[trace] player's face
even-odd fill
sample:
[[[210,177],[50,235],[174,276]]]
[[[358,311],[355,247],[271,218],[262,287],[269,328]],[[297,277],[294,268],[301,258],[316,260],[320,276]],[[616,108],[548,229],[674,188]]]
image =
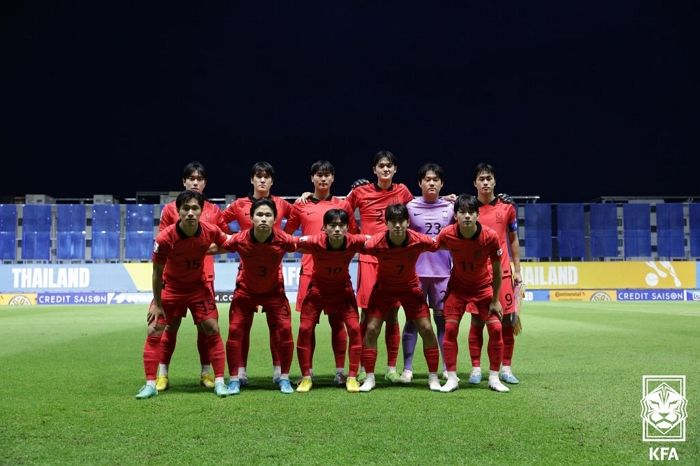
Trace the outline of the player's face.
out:
[[[478,211],[458,210],[455,214],[455,218],[457,222],[460,227],[469,228],[476,225],[478,217]]]
[[[419,186],[421,189],[423,197],[432,198],[436,198],[439,194],[443,184],[442,180],[436,175],[434,171],[429,170],[421,180],[420,179]]]
[[[274,224],[275,218],[274,214],[271,208],[265,205],[262,205],[257,208],[253,214],[252,222],[253,226],[256,230],[270,230]]]
[[[334,177],[331,173],[327,172],[317,172],[310,178],[316,190],[321,191],[328,191],[334,181]]]
[[[251,183],[256,191],[269,192],[273,183],[273,179],[268,173],[264,172],[257,172],[254,177],[251,178]]]
[[[199,204],[196,199],[191,199],[186,202],[180,206],[179,213],[181,222],[185,225],[190,226],[195,226],[197,225],[202,212],[201,206]]]
[[[206,179],[201,175],[199,171],[193,171],[188,178],[183,179],[183,184],[185,189],[200,192],[202,194],[206,185]]]
[[[373,171],[377,177],[378,181],[391,181],[397,170],[397,167],[392,162],[385,158],[383,158],[374,166]]]
[[[389,231],[392,238],[403,238],[405,235],[408,228],[409,222],[405,220],[387,220],[387,227]]]
[[[489,195],[493,193],[495,188],[496,182],[495,178],[492,173],[488,172],[481,172],[479,174],[474,182],[474,186],[476,187],[479,194],[485,194]]]
[[[343,238],[346,234],[348,230],[348,225],[338,220],[336,220],[324,226],[326,234],[333,240],[338,240]]]

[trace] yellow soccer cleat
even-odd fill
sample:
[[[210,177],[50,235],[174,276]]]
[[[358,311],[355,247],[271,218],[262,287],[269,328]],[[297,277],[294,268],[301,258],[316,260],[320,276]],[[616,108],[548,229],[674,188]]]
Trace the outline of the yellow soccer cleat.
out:
[[[348,392],[353,393],[358,393],[360,390],[360,386],[358,381],[356,377],[348,377],[346,380],[346,388]]]
[[[200,381],[200,385],[206,388],[210,389],[215,387],[215,382],[214,375],[211,373],[207,373],[205,374],[201,374]]]
[[[309,377],[304,377],[300,382],[297,387],[296,391],[298,392],[305,393],[310,391],[312,387],[313,383],[311,378]]]
[[[159,392],[166,391],[169,387],[169,380],[167,375],[163,376],[158,376],[156,382],[156,390]]]

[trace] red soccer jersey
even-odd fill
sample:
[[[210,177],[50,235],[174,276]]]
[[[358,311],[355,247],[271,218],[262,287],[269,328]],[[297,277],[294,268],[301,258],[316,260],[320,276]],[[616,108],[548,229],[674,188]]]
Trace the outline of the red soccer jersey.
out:
[[[416,262],[421,253],[427,251],[435,251],[437,246],[434,239],[426,235],[407,229],[405,244],[398,246],[393,246],[389,239],[389,232],[378,233],[366,241],[365,248],[366,253],[376,256],[378,262],[377,283],[380,287],[404,291],[411,287],[420,286],[415,269]]]
[[[221,247],[229,237],[216,226],[201,221],[195,236],[187,237],[177,224],[168,226],[157,235],[155,242],[152,262],[165,265],[163,277],[168,288],[172,290],[185,291],[193,289],[204,284],[204,260],[209,246],[214,243]]]
[[[248,196],[237,199],[228,205],[223,212],[223,221],[227,224],[235,220],[239,223],[241,233],[253,227],[250,215],[250,209],[253,203],[256,199],[252,196]],[[291,204],[282,198],[272,195],[267,198],[274,202],[277,210],[274,226],[280,228],[282,219],[288,217],[291,210]]]
[[[509,232],[517,232],[517,216],[515,208],[513,204],[505,203],[497,198],[489,204],[483,204],[479,203],[479,212],[478,221],[483,225],[492,229],[496,232],[502,252],[501,258],[502,274],[510,276]]]
[[[495,231],[478,223],[475,235],[471,238],[466,238],[461,235],[458,224],[452,224],[441,231],[436,239],[438,246],[447,248],[452,255],[453,265],[450,280],[450,286],[455,286],[461,289],[467,289],[471,290],[479,289],[492,284],[492,273],[489,261],[498,261],[502,254],[497,236]]]
[[[286,252],[292,252],[296,250],[298,239],[291,236],[274,227],[272,233],[264,243],[256,241],[252,229],[242,231],[232,236],[223,244],[222,248],[239,253],[241,260],[236,286],[241,288],[250,294],[260,295],[276,291],[280,285],[280,277],[282,276],[281,265],[282,258]]]
[[[302,235],[311,236],[321,233],[323,229],[323,217],[326,212],[331,209],[342,209],[348,214],[349,220],[349,231],[356,231],[357,229],[353,211],[346,201],[334,197],[324,200],[319,200],[312,197],[305,203],[298,202],[293,205],[287,222],[283,231],[292,234],[300,225],[302,230]],[[311,275],[313,270],[313,256],[310,254],[305,254],[302,258],[301,262],[302,266],[302,273],[305,275]]]
[[[405,204],[412,200],[413,196],[409,190],[404,184],[398,183],[394,183],[386,190],[382,189],[375,183],[357,187],[351,191],[346,200],[353,211],[356,207],[359,209],[361,225],[360,226],[360,232],[367,235],[372,235],[386,231],[385,214],[386,207],[391,204],[400,203]],[[360,259],[367,262],[377,262],[375,258],[369,255],[361,254]]]
[[[299,238],[299,248],[309,252],[303,256],[312,256],[314,261],[314,267],[311,280],[322,292],[333,293],[344,289],[352,282],[348,269],[350,263],[355,254],[362,250],[366,239],[365,235],[346,235],[345,242],[342,248],[338,250],[331,249],[326,232],[311,236],[303,236]]]
[[[224,233],[230,233],[230,229],[227,223],[223,220],[222,211],[218,206],[206,200],[200,218],[200,222],[204,222],[218,226]],[[165,205],[161,213],[159,227],[159,231],[163,231],[168,226],[177,223],[180,219],[175,200]],[[205,259],[204,273],[206,281],[214,282],[214,256],[208,255]]]

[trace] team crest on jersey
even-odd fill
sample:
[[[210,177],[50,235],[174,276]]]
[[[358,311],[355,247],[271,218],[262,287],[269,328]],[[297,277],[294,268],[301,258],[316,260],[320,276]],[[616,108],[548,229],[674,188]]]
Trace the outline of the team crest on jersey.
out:
[[[503,223],[504,219],[503,214],[500,212],[496,212],[495,218],[498,223]]]
[[[496,252],[497,256],[500,256],[498,257],[502,256],[503,253],[502,249],[499,248]]]
[[[157,242],[155,240],[154,242],[153,249],[153,253],[158,253],[159,246]]]

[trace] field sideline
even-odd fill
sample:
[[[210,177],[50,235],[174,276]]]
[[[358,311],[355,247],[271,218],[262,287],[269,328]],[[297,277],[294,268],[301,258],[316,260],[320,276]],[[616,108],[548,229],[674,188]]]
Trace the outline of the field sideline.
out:
[[[448,394],[429,392],[420,343],[417,352],[414,383],[410,386],[388,386],[382,378],[386,360],[382,341],[377,367],[379,386],[370,394],[350,394],[331,385],[334,367],[325,316],[317,331],[314,389],[308,394],[281,395],[272,384],[267,328],[261,315],[255,318],[249,368],[252,383],[238,396],[221,399],[199,387],[194,330],[189,318],[183,324],[171,368],[171,389],[152,400],[136,401],[134,395],[143,383],[142,352],[145,330],[145,306],[0,307],[0,464],[198,464],[202,463],[299,464],[467,464],[646,464],[650,446],[675,446],[682,463],[700,463],[700,371],[698,335],[700,307],[697,303],[526,303],[523,334],[517,338],[514,371],[522,381],[507,394],[488,391],[485,381],[477,388],[465,384],[468,369],[467,326],[463,323],[460,338],[459,371],[463,381],[458,391]],[[642,375],[687,375],[688,418],[686,443],[643,443],[640,407]],[[295,354],[291,375],[294,381],[300,374]],[[227,327],[226,306],[219,323]],[[488,367],[485,350],[481,366]],[[295,342],[298,319],[294,323]]]

